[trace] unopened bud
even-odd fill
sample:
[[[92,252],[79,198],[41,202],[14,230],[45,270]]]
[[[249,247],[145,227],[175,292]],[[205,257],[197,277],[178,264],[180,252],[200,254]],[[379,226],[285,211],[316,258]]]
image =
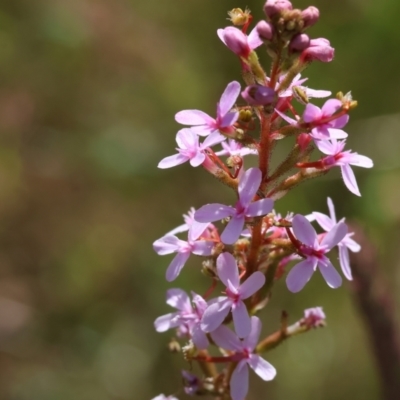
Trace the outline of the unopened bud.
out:
[[[252,85],[246,87],[244,91],[243,90],[241,94],[244,99],[251,105],[255,106],[266,105],[271,104],[276,101],[277,95],[275,91],[271,88],[263,86],[256,85]]]
[[[313,328],[322,327],[326,325],[326,317],[321,306],[308,309],[304,310],[304,316],[302,320],[300,322],[301,325],[306,326],[309,328]]]
[[[302,51],[307,48],[308,48],[310,43],[310,39],[308,35],[304,33],[302,33],[294,36],[291,40],[289,45],[289,49],[292,51]]]
[[[286,0],[267,0],[264,6],[264,11],[267,16],[271,18],[273,16],[284,11],[288,10],[292,10],[293,7],[290,1]]]
[[[223,29],[218,29],[217,33],[221,39],[229,49],[237,55],[243,57],[247,58],[251,50],[249,46],[247,40],[247,36],[239,29],[231,26]]]
[[[302,151],[305,151],[312,139],[310,135],[306,133],[301,133],[301,134],[297,136],[297,143]]]
[[[329,62],[333,60],[334,54],[334,48],[330,47],[330,43],[327,39],[321,38],[317,38],[319,39],[314,39],[310,40],[309,47],[303,51],[301,57],[303,61],[312,61],[317,60],[323,62]]]
[[[256,26],[257,32],[260,38],[265,41],[269,41],[273,38],[274,30],[272,24],[264,20],[263,20],[259,22],[258,22]]]
[[[309,6],[309,7],[302,11],[301,14],[302,19],[304,23],[304,28],[314,25],[319,19],[319,9],[313,6]]]

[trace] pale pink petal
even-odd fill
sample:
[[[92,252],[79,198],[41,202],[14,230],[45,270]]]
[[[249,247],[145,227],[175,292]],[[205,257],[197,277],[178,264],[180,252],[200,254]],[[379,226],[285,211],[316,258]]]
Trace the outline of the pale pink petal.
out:
[[[202,152],[197,152],[194,157],[193,156],[190,160],[190,163],[192,167],[197,167],[203,163],[205,159],[205,154]]]
[[[203,240],[199,240],[195,242],[194,242],[192,246],[192,253],[196,255],[203,256],[210,256],[214,247],[215,243],[211,241]]]
[[[217,34],[221,41],[226,45],[226,43],[224,35],[224,29],[218,29],[217,32]]]
[[[193,126],[190,128],[192,132],[199,136],[207,136],[217,131],[217,128],[215,126],[215,120],[213,120],[208,124],[210,125],[205,125]]]
[[[260,319],[254,316],[252,317],[251,318],[251,329],[249,335],[248,335],[244,338],[242,343],[243,347],[247,348],[253,351],[257,345],[260,336],[262,325]]]
[[[232,244],[236,242],[240,236],[241,233],[243,229],[244,223],[244,218],[243,216],[237,217],[239,216],[233,216],[225,228],[221,235],[221,241],[226,244]]]
[[[322,117],[322,113],[321,109],[313,104],[309,103],[308,103],[305,108],[303,115],[303,118],[304,122],[309,123],[313,122],[321,118]]]
[[[233,305],[232,310],[232,314],[235,331],[239,338],[243,338],[247,336],[250,332],[251,327],[251,323],[249,315],[247,309],[245,305],[242,301],[238,301],[237,303]]]
[[[327,257],[323,266],[319,261],[318,266],[321,273],[329,287],[334,288],[338,288],[342,283],[342,279],[341,277],[329,260]]]
[[[224,116],[231,110],[235,103],[240,93],[241,87],[240,83],[236,81],[233,81],[228,84],[221,97],[220,100],[218,108],[220,113],[219,115],[221,118]]]
[[[189,241],[194,241],[198,239],[205,231],[210,224],[211,223],[203,223],[193,220],[193,221],[190,226],[188,234]]]
[[[322,98],[327,97],[331,95],[331,93],[330,91],[322,90],[316,90],[304,87],[301,88],[305,91],[307,97],[312,98]]]
[[[361,250],[361,246],[350,237],[351,234],[349,234],[343,239],[342,244],[345,246],[353,252],[358,252]]]
[[[303,216],[297,213],[293,218],[292,223],[293,231],[297,239],[301,241],[302,243],[312,247],[315,245],[317,239],[317,235],[315,230],[312,226],[310,222]]]
[[[214,342],[220,347],[226,350],[233,351],[241,351],[242,349],[241,341],[239,339],[232,331],[232,330],[223,325],[211,332],[211,336]]]
[[[321,246],[326,246],[329,250],[336,246],[346,235],[348,230],[347,226],[344,222],[340,222],[333,226],[333,227],[324,237],[321,242]]]
[[[239,278],[239,274],[238,270],[237,263],[233,255],[227,252],[224,252],[218,256],[217,261],[217,272],[218,276],[227,288],[229,286],[229,282],[236,288],[238,288],[240,283]]]
[[[185,253],[178,253],[172,261],[168,267],[166,273],[166,279],[169,283],[170,282],[176,279],[179,274],[190,256],[189,252]]]
[[[238,363],[232,375],[230,382],[230,393],[233,400],[244,400],[248,392],[249,384],[249,376],[247,363],[244,359]]]
[[[328,127],[327,130],[330,138],[333,139],[343,139],[348,137],[348,134],[344,131],[340,129]]]
[[[247,40],[249,46],[252,51],[263,44],[263,40],[260,37],[257,31],[257,29],[255,26],[249,34]]]
[[[357,154],[358,153],[351,153],[347,158],[346,156],[346,160],[349,164],[365,168],[372,168],[373,166],[373,161],[369,157]]]
[[[276,374],[276,369],[268,362],[264,359],[258,355],[254,354],[253,353],[248,361],[249,365],[259,377],[265,381],[269,381],[275,378]]]
[[[246,216],[251,217],[253,217],[265,215],[271,212],[273,208],[274,204],[274,203],[273,199],[265,198],[252,203],[251,202],[247,209]]]
[[[221,325],[231,309],[232,303],[229,299],[225,297],[221,297],[220,299],[209,306],[205,311],[202,317],[201,324],[201,328],[205,333],[211,332],[218,328]]]
[[[348,250],[345,245],[341,245],[340,247],[339,245],[339,259],[341,268],[344,275],[348,280],[352,280],[352,272],[351,272],[349,256]]]
[[[199,140],[197,135],[193,132],[192,132],[190,128],[184,128],[179,131],[178,132],[176,136],[176,141],[180,149],[190,149],[195,147],[197,148],[198,146]]]
[[[349,115],[347,114],[345,115],[343,115],[335,119],[329,123],[332,128],[342,128],[348,123],[349,119]]]
[[[171,313],[159,317],[155,320],[154,325],[155,328],[157,332],[164,332],[172,328],[176,327],[180,325],[180,321],[175,317],[179,315],[179,313]]]
[[[322,112],[324,116],[330,116],[334,114],[337,111],[342,108],[342,103],[340,100],[336,99],[328,99],[322,107]]]
[[[327,203],[330,215],[330,217],[333,223],[336,224],[337,220],[336,219],[335,208],[332,200],[329,196],[327,199]]]
[[[265,278],[264,274],[258,271],[256,271],[245,280],[240,286],[239,292],[240,294],[241,299],[246,299],[251,296],[260,289],[262,288],[265,282]]]
[[[335,155],[337,151],[336,147],[336,143],[335,141],[323,140],[315,140],[315,143],[318,149],[323,153],[327,155]]]
[[[181,311],[187,311],[187,310],[191,311],[192,309],[190,298],[187,293],[183,290],[178,288],[172,288],[167,291],[166,298],[166,303],[170,306],[175,308]]]
[[[288,116],[277,109],[275,109],[275,112],[283,119],[291,125],[297,125],[297,121],[296,120],[289,117]]]
[[[294,266],[290,271],[286,279],[286,283],[288,288],[291,292],[296,293],[303,289],[303,288],[310,279],[314,271],[318,261],[316,258],[312,257],[302,261]]]
[[[238,191],[239,195],[240,201],[243,207],[247,207],[255,195],[259,188],[262,179],[262,175],[260,169],[256,168],[250,168],[243,174],[239,181]]]
[[[192,335],[192,340],[194,344],[199,350],[203,350],[207,348],[209,346],[209,342],[205,333],[201,330],[200,325],[201,324],[195,324],[193,328],[191,333]]]
[[[230,112],[223,116],[220,122],[219,127],[220,128],[224,128],[232,126],[238,119],[239,115],[239,112],[235,111],[236,112]]]
[[[213,146],[222,142],[226,140],[226,137],[223,135],[218,132],[220,131],[214,131],[207,137],[201,145],[201,149],[205,149],[209,147],[213,147]]]
[[[165,169],[173,167],[184,163],[188,161],[190,157],[178,153],[174,155],[166,157],[161,160],[158,165],[158,168],[163,169]]]
[[[196,211],[194,215],[194,219],[199,222],[212,222],[220,220],[231,216],[235,214],[236,210],[232,207],[217,203],[208,204],[200,208]]]
[[[157,240],[153,243],[153,248],[155,252],[159,255],[163,255],[170,254],[179,250],[180,247],[184,242],[177,238],[176,236],[172,235],[167,235]]]
[[[178,112],[175,116],[175,120],[179,123],[185,125],[201,125],[205,124],[206,125],[213,122],[215,120],[214,119],[204,112],[199,110],[185,110]]]
[[[331,218],[324,214],[317,212],[313,212],[312,214],[315,218],[315,219],[318,223],[325,231],[329,231],[334,225],[334,223],[331,219]]]
[[[342,166],[341,167],[342,177],[346,186],[349,190],[349,191],[358,196],[361,196],[357,183],[354,173],[349,165],[344,165]]]

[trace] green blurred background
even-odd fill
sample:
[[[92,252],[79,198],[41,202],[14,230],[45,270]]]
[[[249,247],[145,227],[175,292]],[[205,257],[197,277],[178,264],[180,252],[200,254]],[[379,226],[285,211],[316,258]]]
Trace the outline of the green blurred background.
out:
[[[205,172],[185,165],[169,170],[156,169],[159,159],[174,153],[176,125],[173,116],[180,109],[197,108],[213,113],[218,99],[229,80],[240,80],[238,59],[218,40],[216,29],[227,25],[227,10],[248,5],[257,20],[262,19],[262,0],[231,1],[191,0],[0,0],[0,398],[18,400],[146,400],[162,392],[182,398],[180,369],[188,367],[179,355],[170,354],[165,347],[171,334],[157,334],[152,326],[155,318],[170,311],[165,304],[165,291],[172,286],[203,292],[208,282],[200,273],[196,259],[171,286],[163,278],[171,256],[159,257],[152,251],[152,242],[182,222],[181,215],[191,207],[217,201],[229,203],[234,197]],[[331,196],[336,204],[338,216],[360,221],[379,247],[383,271],[399,304],[400,147],[399,130],[400,61],[398,23],[400,1],[350,0],[335,1],[318,0],[311,3],[321,9],[321,20],[309,33],[314,37],[328,37],[337,51],[334,63],[312,65],[306,72],[310,88],[351,92],[359,102],[348,126],[350,148],[375,160],[374,170],[355,169],[363,198],[358,198],[346,190],[337,169],[322,179],[308,182],[277,203],[277,210],[307,213],[313,210],[327,212],[326,197]],[[249,399],[293,400],[379,399],[379,381],[362,320],[351,299],[347,282],[338,290],[330,290],[317,274],[301,293],[292,295],[283,283],[276,288],[269,306],[261,315],[265,335],[278,329],[280,310],[288,310],[292,323],[301,317],[303,308],[322,305],[328,317],[328,327],[290,340],[265,357],[278,369],[277,379],[267,384],[252,375]],[[298,0],[294,6],[301,8],[311,5],[307,0]],[[277,157],[284,154],[278,147]]]

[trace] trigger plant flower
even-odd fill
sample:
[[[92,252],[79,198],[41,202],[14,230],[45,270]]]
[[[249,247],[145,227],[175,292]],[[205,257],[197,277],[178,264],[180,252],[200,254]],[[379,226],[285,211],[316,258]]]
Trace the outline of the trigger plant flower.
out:
[[[259,377],[265,381],[273,380],[276,375],[276,369],[268,362],[254,351],[258,343],[262,325],[259,318],[253,316],[251,318],[249,334],[241,341],[230,329],[223,325],[211,333],[212,340],[221,348],[234,352],[233,358],[237,363],[230,380],[230,393],[233,400],[244,400],[248,392],[249,384],[248,367],[250,367]]]
[[[263,42],[258,33],[257,29],[255,28],[247,35],[237,28],[229,26],[223,29],[218,29],[217,33],[222,42],[233,52],[237,55],[244,58],[248,58],[251,52],[252,51],[263,44]]]
[[[220,326],[228,314],[231,309],[236,333],[240,337],[244,337],[248,335],[251,329],[250,318],[246,307],[243,301],[251,296],[261,288],[265,282],[265,277],[261,272],[257,271],[250,275],[248,279],[241,284],[239,276],[238,269],[235,259],[230,253],[225,252],[220,255],[217,260],[217,274],[219,278],[226,287],[226,296],[222,296],[215,300],[204,312],[201,323],[201,327],[204,332],[211,332]]]
[[[234,81],[229,83],[223,93],[217,106],[217,114],[216,118],[213,118],[204,112],[199,110],[184,110],[179,112],[175,115],[175,119],[178,123],[191,126],[192,131],[201,136],[207,136],[212,134],[212,141],[216,140],[220,142],[226,138],[218,132],[222,132],[229,135],[235,131],[234,125],[238,119],[239,115],[239,111],[231,111],[240,93],[241,87],[238,81]]]
[[[293,216],[292,225],[293,231],[296,239],[295,244],[298,249],[298,254],[304,258],[304,259],[293,267],[287,276],[286,282],[289,290],[295,293],[300,291],[310,279],[316,269],[318,268],[326,282],[332,288],[338,288],[342,283],[342,279],[330,261],[325,255],[343,239],[347,233],[347,226],[342,222],[335,224],[332,228],[323,238],[320,243],[316,232],[307,218],[299,214]]]
[[[205,205],[196,211],[194,217],[197,222],[214,222],[228,217],[232,218],[221,235],[222,242],[228,244],[232,244],[237,241],[243,229],[246,218],[257,217],[265,215],[272,211],[273,205],[273,200],[266,198],[252,202],[252,200],[256,194],[261,183],[261,171],[257,168],[251,168],[242,175],[239,181],[238,189],[239,199],[234,207],[224,205],[218,203]]]

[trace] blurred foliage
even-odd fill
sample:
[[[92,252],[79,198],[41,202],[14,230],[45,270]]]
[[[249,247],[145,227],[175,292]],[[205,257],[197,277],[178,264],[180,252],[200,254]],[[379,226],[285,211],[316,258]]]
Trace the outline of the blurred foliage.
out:
[[[262,18],[262,1],[163,0],[0,0],[0,8],[0,348],[0,398],[20,400],[75,400],[148,399],[160,393],[176,393],[182,400],[180,370],[188,367],[179,356],[167,353],[168,334],[158,335],[153,328],[154,318],[169,311],[163,300],[169,284],[163,279],[170,257],[156,257],[151,243],[181,222],[181,213],[210,201],[229,201],[232,194],[201,170],[183,166],[162,172],[155,167],[161,158],[174,153],[176,126],[172,115],[181,109],[196,108],[211,112],[228,81],[239,78],[239,62],[216,37],[216,28],[227,26],[226,13],[231,8],[249,6],[257,20]],[[336,58],[332,64],[313,64],[306,73],[311,88],[351,92],[359,102],[348,127],[350,148],[375,160],[374,170],[356,170],[363,198],[357,198],[346,190],[337,171],[297,188],[276,205],[279,212],[326,212],[326,196],[331,196],[337,205],[337,215],[360,221],[380,248],[383,271],[395,293],[399,293],[400,142],[397,138],[400,122],[398,101],[400,60],[398,26],[400,1],[347,0],[337,1],[317,0],[312,4],[321,9],[321,22],[309,32],[314,37],[328,37],[336,50]],[[265,357],[278,369],[277,379],[268,384],[252,376],[252,391],[248,399],[295,400],[379,399],[378,377],[362,321],[355,310],[346,286],[332,291],[316,276],[299,295],[290,294],[282,283],[277,287],[269,307],[261,314],[266,334],[278,328],[280,310],[288,310],[292,321],[299,319],[304,308],[321,305],[328,316],[328,328],[293,339]],[[206,286],[195,259],[173,286],[202,291]],[[311,3],[299,0],[294,5],[303,8]],[[276,157],[284,154],[278,146]]]

